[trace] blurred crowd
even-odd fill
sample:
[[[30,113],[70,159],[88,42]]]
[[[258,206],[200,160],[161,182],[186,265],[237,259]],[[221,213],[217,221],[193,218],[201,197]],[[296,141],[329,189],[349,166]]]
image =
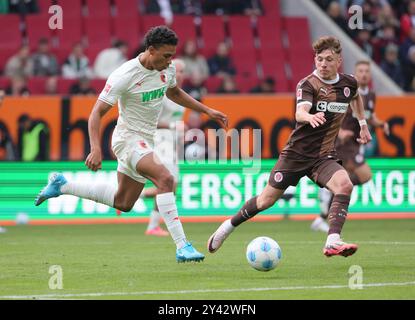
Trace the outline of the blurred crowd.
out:
[[[326,11],[328,15],[334,21],[372,58],[395,83],[407,92],[415,92],[415,0],[315,0],[322,9]],[[356,12],[349,12],[349,8],[354,5],[361,5],[363,16],[363,29],[351,29],[349,26],[349,17]]]

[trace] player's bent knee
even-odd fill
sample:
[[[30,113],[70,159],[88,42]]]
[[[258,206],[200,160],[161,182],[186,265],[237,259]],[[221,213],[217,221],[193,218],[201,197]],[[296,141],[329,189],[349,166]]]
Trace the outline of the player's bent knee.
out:
[[[338,193],[343,194],[349,195],[351,194],[353,190],[353,186],[352,182],[348,179],[345,179],[340,182],[339,187]]]
[[[174,184],[174,177],[170,174],[162,174],[157,180],[157,186],[160,191],[169,192],[173,190]]]

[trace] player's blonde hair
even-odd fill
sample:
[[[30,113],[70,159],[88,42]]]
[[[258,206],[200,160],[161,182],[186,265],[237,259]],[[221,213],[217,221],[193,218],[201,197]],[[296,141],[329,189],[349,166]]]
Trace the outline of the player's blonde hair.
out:
[[[313,49],[316,55],[328,49],[333,51],[333,52],[337,54],[341,54],[342,50],[342,48],[339,40],[336,38],[332,36],[325,36],[320,38],[313,43]]]

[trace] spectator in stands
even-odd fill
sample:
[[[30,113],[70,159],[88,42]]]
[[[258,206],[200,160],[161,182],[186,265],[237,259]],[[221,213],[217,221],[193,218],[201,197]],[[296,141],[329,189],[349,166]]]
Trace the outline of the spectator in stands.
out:
[[[228,15],[243,14],[254,15],[258,15],[262,14],[262,6],[260,0],[211,0],[203,2],[203,11],[205,14]]]
[[[251,93],[275,93],[275,81],[272,77],[268,77],[266,78],[261,80],[258,86],[255,87],[250,90]]]
[[[50,138],[49,129],[47,125],[44,121],[39,120],[35,120],[31,118],[26,113],[20,117],[18,121],[19,125],[19,137],[18,148],[21,161],[45,161],[49,160],[49,142]]]
[[[404,65],[405,83],[404,87],[405,91],[410,91],[412,86],[413,80],[415,77],[415,45],[409,49],[408,54],[407,62]]]
[[[202,7],[201,0],[171,0],[169,1],[172,14],[177,14],[198,15],[202,15]],[[150,0],[147,5],[146,13],[161,13],[161,8],[166,5],[157,0]]]
[[[389,3],[385,3],[380,10],[377,17],[376,26],[377,28],[381,28],[385,26],[391,26],[395,29],[396,33],[400,28],[400,23],[398,19],[396,17],[390,4]]]
[[[411,28],[409,35],[400,46],[400,59],[403,64],[404,64],[407,62],[408,54],[410,48],[415,45],[415,27]]]
[[[14,77],[12,76],[18,75],[22,76],[29,77],[33,75],[33,62],[30,55],[30,50],[29,46],[25,45],[19,49],[18,53],[10,58],[7,63],[5,69],[5,75],[9,77]]]
[[[38,43],[38,48],[36,52],[32,55],[33,65],[34,65],[33,70],[34,76],[51,76],[58,75],[59,69],[58,63],[56,58],[50,51],[49,40],[46,38],[41,38]]]
[[[244,3],[244,14],[250,16],[259,16],[263,14],[263,9],[262,4],[260,0],[245,0]]]
[[[400,20],[401,34],[401,40],[402,40],[406,39],[409,35],[411,28],[415,28],[415,0],[411,0],[408,5],[407,13],[403,14]]]
[[[77,43],[73,48],[71,53],[65,62],[62,68],[62,74],[64,78],[74,79],[84,77],[92,78],[92,72],[89,65],[89,61],[88,57],[84,53],[84,49],[82,43]]]
[[[342,12],[342,11],[341,7],[339,3],[335,1],[334,1],[329,4],[329,5],[327,9],[327,13],[330,18],[346,33],[350,35],[351,33],[351,29],[349,29],[347,20],[346,19]]]
[[[229,50],[228,45],[224,42],[220,42],[217,48],[216,54],[210,58],[209,57],[208,63],[210,74],[211,76],[215,75],[221,77],[228,75],[235,75],[236,72],[233,64],[232,60],[229,55]]]
[[[96,93],[95,89],[91,87],[90,80],[89,78],[85,77],[81,78],[80,77],[79,81],[71,86],[70,93],[72,95],[95,95]]]
[[[374,57],[374,44],[372,40],[370,31],[368,29],[364,28],[364,29],[358,31],[357,34],[355,41],[360,48],[370,57],[373,59]]]
[[[387,25],[382,28],[382,29],[378,31],[377,36],[377,40],[376,38],[375,43],[374,60],[379,64],[383,59],[384,61],[385,54],[385,50],[389,44],[393,44],[394,45],[399,46],[398,40],[396,39],[396,35],[394,27],[392,26]]]
[[[224,94],[233,94],[240,93],[240,91],[238,90],[235,82],[231,76],[226,76],[224,77],[223,78],[222,83],[220,87],[217,92],[217,93]]]
[[[402,88],[404,83],[403,79],[401,66],[398,57],[398,47],[394,44],[389,44],[386,48],[385,53],[385,57],[380,66],[385,73],[397,84]]]
[[[376,28],[376,15],[374,5],[373,3],[367,1],[363,1],[362,5],[361,3],[363,14],[363,23],[367,26],[370,31],[374,31]]]
[[[173,13],[171,4],[169,0],[150,0],[147,5],[146,9],[146,13],[153,14],[157,13],[158,14],[164,19],[166,25],[170,25],[173,21]]]
[[[39,12],[39,9],[37,4],[37,0],[9,0],[9,12],[12,13],[18,13],[22,15],[30,14]]]
[[[184,61],[186,67],[184,71],[185,77],[186,79],[192,78],[197,73],[202,83],[208,78],[209,74],[209,68],[206,60],[203,56],[198,53],[195,41],[193,40],[189,40],[185,42],[183,49],[183,55],[179,58]]]
[[[48,95],[54,95],[58,94],[58,77],[56,76],[51,76],[46,79],[45,86],[45,94]]]
[[[207,92],[207,89],[203,86],[204,81],[201,76],[197,73],[193,73],[190,78],[186,81],[184,82],[183,86],[183,90],[195,99],[199,101],[201,101],[203,97]]]
[[[11,82],[10,86],[6,89],[6,93],[7,95],[16,96],[26,96],[30,95],[29,89],[28,89],[27,85],[27,81],[25,77],[21,75],[18,74],[12,77],[11,78]]]
[[[128,60],[128,52],[129,48],[127,43],[122,41],[115,41],[113,47],[105,49],[99,53],[95,61],[94,68],[94,73],[97,78],[103,79],[107,79],[111,73]]]

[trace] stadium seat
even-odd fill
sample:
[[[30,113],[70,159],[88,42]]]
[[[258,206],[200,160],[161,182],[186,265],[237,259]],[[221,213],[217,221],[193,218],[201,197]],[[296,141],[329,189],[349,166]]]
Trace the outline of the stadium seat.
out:
[[[47,77],[33,77],[28,79],[28,83],[27,86],[31,95],[40,95],[45,94],[45,89]]]
[[[126,41],[129,45],[131,51],[138,47],[140,43],[142,38],[142,34],[137,14],[129,17],[128,19],[122,16],[117,16],[113,17],[113,23],[114,31],[113,35],[116,39]]]
[[[81,25],[82,27],[82,21],[80,17],[65,17],[64,22],[63,29],[56,30],[56,36],[58,40],[58,48],[64,50],[70,50],[74,45],[82,40],[82,34],[83,36]]]
[[[58,78],[58,93],[64,95],[65,95],[69,94],[70,88],[73,84],[77,82],[77,80],[73,79]]]
[[[257,29],[258,35],[260,42],[260,46],[261,50],[270,48],[280,50],[282,50],[282,44],[281,19],[275,19],[267,17],[259,17],[257,21]]]
[[[104,79],[92,79],[90,82],[90,86],[94,89],[97,94],[100,94],[103,90],[105,86],[106,82],[106,80]]]
[[[255,50],[251,48],[252,49],[237,50],[233,50],[230,55],[233,59],[236,70],[237,75],[248,77],[257,77],[257,60]]]
[[[174,18],[173,22],[171,27],[176,33],[179,39],[179,42],[177,50],[179,52],[181,52],[181,48],[182,48],[184,43],[188,40],[196,40],[196,27],[194,22],[194,18],[193,16],[185,15],[175,15]]]
[[[85,1],[86,5],[86,14],[88,17],[103,18],[110,19],[111,13],[110,5],[110,1],[108,0],[87,0]]]
[[[115,8],[115,16],[127,18],[136,17],[140,14],[139,13],[138,6],[136,5],[137,3],[136,1],[126,0],[114,0]]]
[[[0,77],[0,89],[4,89],[3,90],[7,89],[10,85],[10,78],[8,77]]]
[[[202,16],[200,28],[203,42],[203,47],[201,51],[207,58],[215,54],[216,50],[218,44],[226,39],[225,32],[225,26],[222,17],[214,15],[206,15]]]
[[[50,15],[27,15],[25,19],[26,23],[26,32],[29,43],[29,45],[32,50],[37,48],[38,42],[41,38],[46,38],[50,40],[52,38],[54,30],[49,29],[49,21]]]
[[[108,47],[97,46],[93,46],[93,45],[86,48],[85,53],[89,60],[89,64],[91,68],[93,68],[95,60],[99,53],[103,50],[107,48]]]
[[[110,19],[102,17],[97,17],[93,16],[84,19],[85,33],[87,37],[89,47],[90,46],[99,47],[103,49],[111,46],[111,32]]]
[[[276,84],[276,92],[288,92],[290,88],[285,69],[286,62],[283,50],[271,49],[262,49],[261,52],[261,58],[263,77],[271,77],[275,80]]]
[[[264,13],[265,15],[276,19],[280,17],[281,17],[280,1],[278,0],[262,0],[261,2],[263,7]]]
[[[163,18],[158,15],[145,15],[140,19],[141,23],[141,31],[142,29],[144,34],[145,33],[151,28],[155,26],[162,25],[166,24],[165,23]]]
[[[57,4],[61,6],[63,10],[64,14],[64,26],[66,22],[66,19],[71,18],[76,18],[80,19],[82,14],[82,0],[57,0]]]
[[[235,78],[236,85],[238,90],[242,93],[249,93],[251,89],[257,85],[258,83],[258,77],[254,76],[250,77],[241,76],[237,75]]]
[[[208,90],[209,93],[216,93],[219,88],[220,87],[222,82],[222,78],[215,76],[210,76],[210,77],[206,79],[204,83],[204,87]]]
[[[305,17],[285,17],[281,20],[283,21],[283,26],[287,34],[289,45],[289,50],[294,50],[309,49],[311,41],[310,31],[308,23],[308,19]]]
[[[17,15],[7,14],[9,15],[1,15],[0,22],[0,29],[2,32],[0,39],[0,49],[13,49],[17,50],[22,44],[22,36],[20,28],[20,17]]]
[[[39,14],[43,15],[47,15],[49,11],[49,7],[52,6],[54,1],[50,0],[37,0],[37,2],[39,9]]]
[[[294,50],[290,50],[289,61],[291,69],[292,75],[291,90],[295,90],[297,83],[302,79],[308,75],[313,72],[314,65],[313,56],[313,50],[309,47],[308,49]]]
[[[246,16],[230,16],[229,21],[229,30],[233,49],[237,50],[244,49],[249,49],[254,50],[255,47],[253,30],[250,18]]]

